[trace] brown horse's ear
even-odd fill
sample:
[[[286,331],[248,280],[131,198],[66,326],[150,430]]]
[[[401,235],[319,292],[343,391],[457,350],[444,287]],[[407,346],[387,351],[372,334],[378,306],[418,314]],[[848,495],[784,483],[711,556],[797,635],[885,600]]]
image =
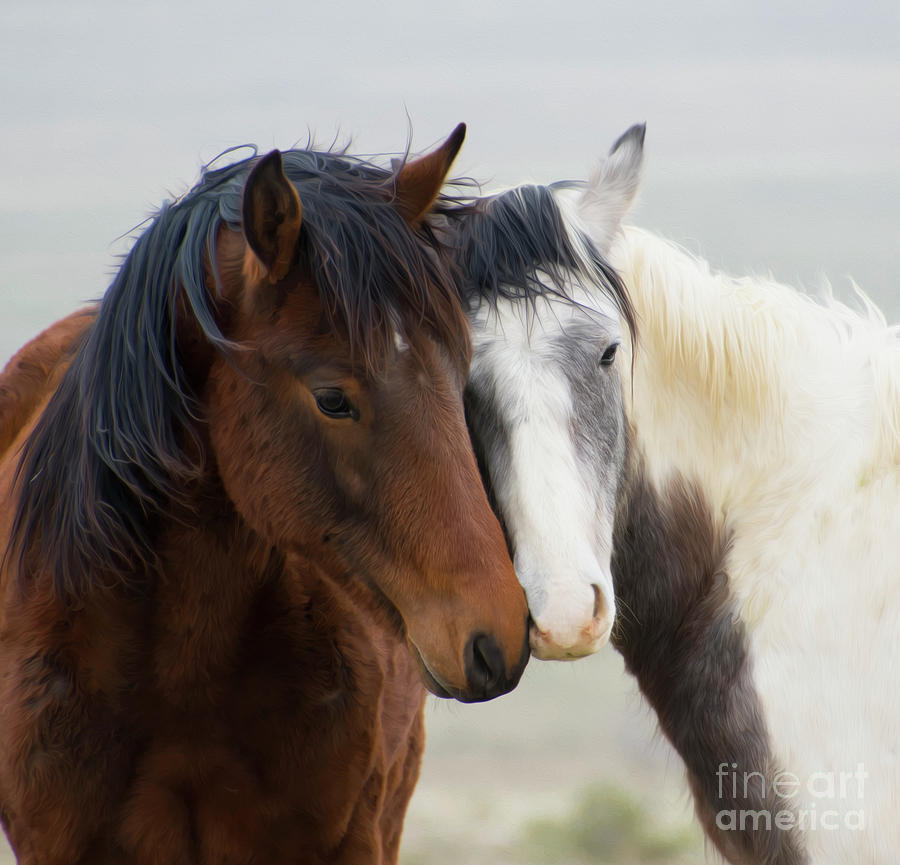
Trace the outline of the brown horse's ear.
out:
[[[413,226],[421,219],[433,203],[437,196],[453,161],[465,139],[466,127],[464,123],[460,123],[442,145],[431,153],[405,164],[397,175],[395,183],[395,204],[407,221]]]
[[[294,260],[302,218],[302,206],[297,191],[284,174],[279,150],[274,150],[259,161],[250,174],[244,187],[242,209],[243,229],[248,244],[267,270],[269,282],[277,282],[287,274]]]

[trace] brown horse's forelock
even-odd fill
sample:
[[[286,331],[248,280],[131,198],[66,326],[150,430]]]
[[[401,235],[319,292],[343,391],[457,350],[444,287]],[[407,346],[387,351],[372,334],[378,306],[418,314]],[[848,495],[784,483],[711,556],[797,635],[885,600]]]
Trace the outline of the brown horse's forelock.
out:
[[[154,521],[166,505],[188,504],[184,486],[200,475],[196,422],[204,414],[190,387],[178,353],[176,322],[186,311],[209,343],[225,354],[236,348],[219,329],[206,283],[205,262],[216,261],[216,234],[223,225],[239,230],[243,187],[254,158],[205,173],[198,184],[179,201],[165,205],[137,239],[100,304],[96,320],[23,449],[15,480],[19,494],[4,560],[16,555],[22,575],[50,573],[58,596],[76,601],[88,591],[122,581],[138,589],[158,566],[152,545]],[[410,335],[424,328],[458,358],[468,362],[468,328],[446,257],[427,224],[411,230],[391,201],[395,172],[343,154],[298,150],[282,153],[285,172],[302,200],[301,262],[314,278],[331,324],[345,330],[352,349],[374,370],[393,352],[395,329]]]
[[[394,334],[398,331],[410,339],[423,328],[448,348],[451,354],[468,362],[469,331],[447,253],[426,220],[412,231],[392,202],[383,195],[392,184],[393,175],[367,165],[365,174],[355,178],[355,195],[348,196],[340,177],[327,178],[331,182],[319,184],[316,197],[305,197],[301,171],[296,171],[292,153],[283,154],[284,172],[298,187],[303,205],[303,222],[301,230],[301,256],[310,270],[331,325],[347,334],[352,352],[359,354],[369,369],[375,372],[394,351]]]

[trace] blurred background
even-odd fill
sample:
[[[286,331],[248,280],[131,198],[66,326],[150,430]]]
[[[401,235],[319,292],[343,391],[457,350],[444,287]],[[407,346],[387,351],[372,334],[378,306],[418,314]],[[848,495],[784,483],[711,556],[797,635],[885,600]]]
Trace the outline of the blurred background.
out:
[[[719,266],[738,273],[767,273],[816,293],[828,278],[844,298],[853,277],[895,321],[900,313],[900,7],[894,0],[724,2],[494,2],[459,0],[453,4],[332,2],[243,4],[162,0],[142,5],[100,0],[2,0],[0,21],[0,364],[39,329],[102,292],[128,242],[118,238],[195,180],[200,166],[230,146],[252,142],[264,149],[338,141],[363,154],[428,149],[463,119],[470,129],[455,171],[493,185],[584,177],[619,134],[633,122],[647,121],[645,182],[633,220],[677,240]],[[431,701],[424,773],[407,820],[403,862],[428,863],[693,863],[705,861],[676,759],[654,731],[653,718],[612,650],[571,666],[533,663],[517,692],[493,704],[467,707]]]

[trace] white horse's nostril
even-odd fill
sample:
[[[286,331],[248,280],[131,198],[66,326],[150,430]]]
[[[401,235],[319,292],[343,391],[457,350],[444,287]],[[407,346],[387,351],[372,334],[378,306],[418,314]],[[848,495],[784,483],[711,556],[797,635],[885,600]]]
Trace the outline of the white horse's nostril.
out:
[[[607,602],[607,597],[600,585],[593,583],[592,587],[594,594],[594,600],[592,616],[594,623],[607,623],[612,614],[611,605]]]

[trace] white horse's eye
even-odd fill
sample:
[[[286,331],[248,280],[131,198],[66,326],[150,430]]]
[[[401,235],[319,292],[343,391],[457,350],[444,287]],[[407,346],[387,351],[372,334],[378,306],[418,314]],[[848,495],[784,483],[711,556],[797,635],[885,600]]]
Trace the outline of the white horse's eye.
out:
[[[616,352],[619,346],[618,342],[611,344],[603,353],[600,360],[600,364],[603,366],[608,366],[612,364],[615,358]]]

